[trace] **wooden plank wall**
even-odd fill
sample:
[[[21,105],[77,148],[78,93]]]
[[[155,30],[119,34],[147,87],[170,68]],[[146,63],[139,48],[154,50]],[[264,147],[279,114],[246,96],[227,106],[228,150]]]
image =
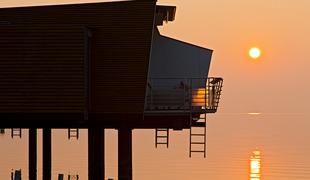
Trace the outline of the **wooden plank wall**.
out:
[[[50,27],[59,27],[65,25],[77,25],[84,26],[90,29],[92,36],[90,42],[90,62],[91,66],[90,81],[90,112],[97,113],[143,113],[149,59],[154,21],[154,17],[156,1],[152,0],[138,1],[133,1],[98,3],[69,5],[12,8],[0,9],[0,21],[3,24],[25,25],[44,24]],[[79,53],[75,51],[70,54],[70,48],[62,49],[67,51],[66,56],[70,57],[72,61],[76,61],[77,65],[81,61]],[[76,104],[72,104],[71,110],[75,110],[80,111],[81,99]],[[80,84],[71,92],[74,94],[82,94]],[[73,76],[70,73],[72,67],[68,67],[68,71],[63,72],[63,76]],[[40,72],[44,74],[46,69],[43,68]],[[61,41],[60,44],[68,44],[67,42]],[[58,54],[51,57],[51,59],[55,59]],[[4,28],[1,33],[7,33]],[[79,41],[79,38],[77,38],[71,41]],[[1,52],[6,48],[1,46]],[[80,53],[84,53],[81,49]],[[81,74],[76,76],[83,76]]]
[[[84,112],[85,103],[84,92],[84,71],[85,29],[81,27],[71,27],[65,26],[61,27],[27,26],[2,26],[0,29],[0,105],[0,112],[26,112],[30,113],[37,112]]]

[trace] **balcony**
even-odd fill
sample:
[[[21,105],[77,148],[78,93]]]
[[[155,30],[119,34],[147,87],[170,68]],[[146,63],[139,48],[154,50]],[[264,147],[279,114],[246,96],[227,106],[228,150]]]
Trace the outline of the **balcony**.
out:
[[[152,78],[148,80],[145,108],[145,112],[156,113],[171,113],[190,112],[194,114],[215,113],[217,110],[222,89],[223,79],[219,77],[210,77],[206,79],[192,78],[187,79],[171,78]]]

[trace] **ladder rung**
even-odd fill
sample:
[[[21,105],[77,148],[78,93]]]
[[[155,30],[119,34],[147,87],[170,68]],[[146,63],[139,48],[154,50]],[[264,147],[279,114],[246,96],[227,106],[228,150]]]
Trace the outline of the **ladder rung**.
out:
[[[193,136],[205,136],[205,134],[190,134]]]
[[[167,144],[167,142],[157,142],[157,144]]]
[[[191,142],[191,144],[206,144],[203,142]]]
[[[166,129],[157,129],[157,131],[169,131]]]
[[[167,138],[169,136],[157,136],[157,138]]]
[[[193,151],[193,150],[190,152],[197,153],[204,153],[206,151]]]

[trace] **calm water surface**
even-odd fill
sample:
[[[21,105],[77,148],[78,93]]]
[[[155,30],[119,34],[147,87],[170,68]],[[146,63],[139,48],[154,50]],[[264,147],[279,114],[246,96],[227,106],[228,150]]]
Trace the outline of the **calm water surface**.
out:
[[[180,131],[171,131],[170,146],[168,150],[164,146],[156,149],[154,145],[154,131],[150,130],[133,130],[133,173],[134,179],[143,180],[147,179],[154,180],[160,179],[165,180],[177,179],[180,180],[191,180],[189,179],[202,180],[208,179],[217,180],[223,180],[227,179],[236,180],[249,180],[250,170],[250,160],[251,154],[255,149],[259,149],[262,153],[261,160],[261,180],[310,180],[310,158],[308,155],[310,151],[310,130],[309,115],[281,115],[273,114],[249,116],[250,115],[219,114],[210,116],[208,126],[208,157],[205,159],[199,155],[190,159],[188,156],[188,130]],[[87,130],[80,130],[81,135],[78,140],[74,139],[69,140],[67,137],[67,130],[62,129],[52,130],[52,179],[56,180],[58,173],[69,174],[78,174],[81,180],[87,180]],[[28,154],[28,129],[22,130],[22,138],[16,138],[12,139],[10,135],[11,131],[6,128],[6,133],[0,136],[0,180],[10,180],[11,169],[22,169],[22,176],[23,180],[28,180],[28,162],[27,158]],[[113,130],[106,130],[106,178],[111,177],[117,178],[117,131]],[[41,128],[38,131],[38,179],[41,179],[42,159]]]

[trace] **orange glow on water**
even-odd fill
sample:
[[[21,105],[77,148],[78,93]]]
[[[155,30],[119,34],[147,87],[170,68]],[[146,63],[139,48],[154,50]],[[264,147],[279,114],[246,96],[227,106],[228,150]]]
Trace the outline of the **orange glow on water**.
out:
[[[250,160],[250,180],[261,180],[261,152],[257,150],[255,150],[254,152],[253,150]]]

